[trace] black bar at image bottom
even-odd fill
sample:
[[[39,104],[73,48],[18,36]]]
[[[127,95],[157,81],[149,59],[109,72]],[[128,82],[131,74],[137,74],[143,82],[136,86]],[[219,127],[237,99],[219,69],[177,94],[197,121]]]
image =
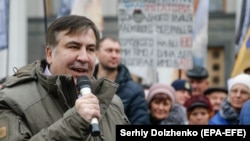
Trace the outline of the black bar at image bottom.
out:
[[[168,139],[192,139],[192,141],[202,141],[214,139],[236,139],[240,141],[241,140],[250,140],[250,125],[116,125],[116,140],[118,141],[122,140],[137,141],[165,141]]]

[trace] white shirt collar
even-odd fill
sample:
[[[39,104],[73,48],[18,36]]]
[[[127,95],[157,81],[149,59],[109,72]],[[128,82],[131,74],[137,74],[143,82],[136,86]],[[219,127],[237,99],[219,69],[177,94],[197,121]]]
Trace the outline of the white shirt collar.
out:
[[[48,75],[52,75],[48,67],[48,65],[47,65],[44,71],[44,74]]]

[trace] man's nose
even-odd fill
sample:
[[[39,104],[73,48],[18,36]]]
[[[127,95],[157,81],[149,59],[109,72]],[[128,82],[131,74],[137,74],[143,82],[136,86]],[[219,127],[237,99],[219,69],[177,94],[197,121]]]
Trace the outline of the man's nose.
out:
[[[84,61],[88,61],[89,60],[88,55],[88,54],[85,48],[81,48],[83,49],[79,50],[77,58],[77,60]]]
[[[115,51],[112,51],[111,54],[112,57],[117,57],[118,55],[119,54]]]

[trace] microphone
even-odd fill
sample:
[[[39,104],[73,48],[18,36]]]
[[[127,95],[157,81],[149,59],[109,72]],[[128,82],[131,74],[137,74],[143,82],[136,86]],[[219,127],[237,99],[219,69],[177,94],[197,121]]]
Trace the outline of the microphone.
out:
[[[91,84],[89,78],[86,76],[84,75],[77,78],[77,86],[80,91],[81,96],[82,95],[86,94],[91,93]],[[91,124],[90,128],[92,136],[96,136],[100,135],[99,123],[98,122],[97,118],[92,118],[91,120]]]

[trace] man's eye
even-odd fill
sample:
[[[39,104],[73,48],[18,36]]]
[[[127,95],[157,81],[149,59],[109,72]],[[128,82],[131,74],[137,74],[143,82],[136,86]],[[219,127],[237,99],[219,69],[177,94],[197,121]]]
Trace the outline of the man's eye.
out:
[[[89,48],[87,48],[88,51],[95,52],[97,50],[93,47]]]
[[[76,46],[69,46],[69,48],[75,49],[79,48]]]

